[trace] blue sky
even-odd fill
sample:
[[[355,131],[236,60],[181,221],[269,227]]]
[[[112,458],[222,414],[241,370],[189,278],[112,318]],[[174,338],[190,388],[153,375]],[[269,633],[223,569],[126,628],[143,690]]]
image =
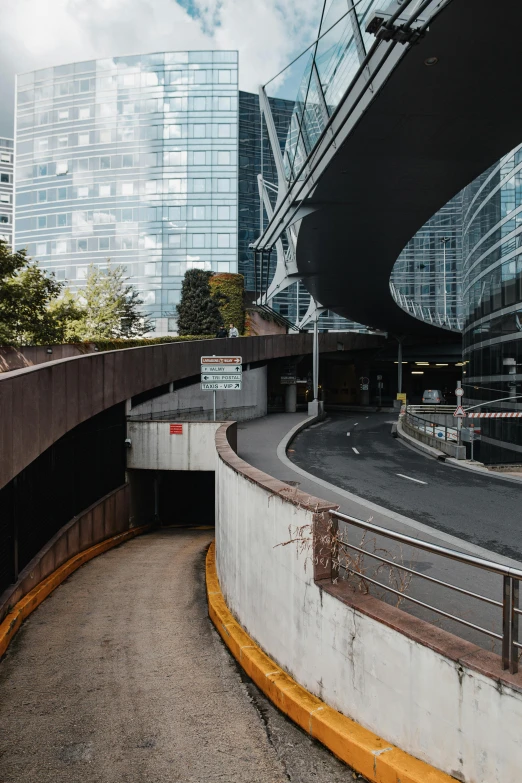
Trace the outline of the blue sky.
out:
[[[265,83],[287,64],[315,38],[323,0],[183,0],[2,0],[2,20],[3,40],[0,52],[0,135],[11,136],[13,129],[14,74],[68,62],[145,52],[194,49],[238,49],[240,56],[240,88],[255,91],[260,83]]]

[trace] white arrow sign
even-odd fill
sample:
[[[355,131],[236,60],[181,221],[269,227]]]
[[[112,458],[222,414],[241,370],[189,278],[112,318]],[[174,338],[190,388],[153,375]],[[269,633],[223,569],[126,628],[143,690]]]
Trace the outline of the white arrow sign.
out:
[[[226,373],[228,374],[233,373],[238,375],[242,374],[242,366],[216,365],[201,365],[201,373]]]
[[[230,381],[237,382],[241,382],[242,376],[234,374],[216,373],[212,373],[202,372],[201,377],[201,382],[226,382]]]
[[[239,381],[235,382],[201,382],[201,390],[241,390],[243,384]]]

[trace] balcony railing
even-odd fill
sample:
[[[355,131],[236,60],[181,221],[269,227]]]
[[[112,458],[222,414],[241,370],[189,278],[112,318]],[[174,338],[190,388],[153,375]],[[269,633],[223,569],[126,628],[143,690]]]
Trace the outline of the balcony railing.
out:
[[[408,297],[399,291],[392,281],[389,282],[390,288],[392,296],[397,304],[404,310],[417,319],[424,321],[433,325],[450,331],[459,332],[463,331],[463,318],[450,314],[441,314],[437,309],[423,305]]]

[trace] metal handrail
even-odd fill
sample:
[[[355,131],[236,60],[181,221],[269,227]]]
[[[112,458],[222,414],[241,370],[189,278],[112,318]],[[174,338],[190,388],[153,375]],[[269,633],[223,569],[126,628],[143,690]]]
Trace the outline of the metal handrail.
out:
[[[447,442],[450,440],[454,443],[457,439],[456,437],[448,438],[448,434],[451,430],[452,435],[456,434],[458,430],[455,426],[449,426],[446,424],[440,424],[428,420],[420,416],[415,415],[411,411],[407,409],[405,414],[406,422],[415,429],[439,440],[442,439],[435,433],[436,429],[440,430],[444,430],[444,441]],[[417,421],[422,422],[422,427],[415,423]],[[428,432],[428,428],[432,430],[432,433]]]
[[[345,542],[343,545],[370,557],[403,570],[428,581],[453,590],[468,597],[483,601],[502,609],[502,633],[498,634],[415,598],[371,578],[348,566],[340,566],[347,571],[359,576],[364,580],[415,604],[431,610],[440,615],[492,637],[502,641],[502,667],[513,673],[518,672],[518,656],[517,649],[522,649],[522,645],[518,641],[518,618],[521,613],[519,606],[519,584],[522,579],[522,569],[514,568],[475,556],[463,553],[404,534],[396,532],[364,520],[344,514],[338,511],[330,511],[331,517],[400,543],[408,545],[457,562],[475,567],[503,578],[503,598],[501,602],[424,574],[385,558],[375,553]]]
[[[463,329],[463,320],[457,316],[447,314],[444,321],[439,311],[434,308],[422,304],[407,296],[400,291],[391,279],[389,285],[392,296],[396,303],[404,310],[417,319],[427,322],[434,323],[434,317],[438,324],[441,328],[445,328],[449,330],[461,332]]]
[[[344,545],[349,547],[354,550],[362,553],[389,565],[416,576],[420,576],[427,581],[433,582],[479,600],[481,600],[495,606],[502,607],[502,602],[471,592],[459,587],[427,575],[408,567],[351,544],[343,542]]]

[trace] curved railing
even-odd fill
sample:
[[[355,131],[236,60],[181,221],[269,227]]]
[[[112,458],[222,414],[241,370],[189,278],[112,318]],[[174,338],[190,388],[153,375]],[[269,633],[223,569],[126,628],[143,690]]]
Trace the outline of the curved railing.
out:
[[[425,322],[450,331],[459,332],[463,331],[463,319],[458,316],[448,314],[444,317],[437,309],[423,305],[401,293],[391,280],[389,284],[392,297],[399,307],[414,317]]]

